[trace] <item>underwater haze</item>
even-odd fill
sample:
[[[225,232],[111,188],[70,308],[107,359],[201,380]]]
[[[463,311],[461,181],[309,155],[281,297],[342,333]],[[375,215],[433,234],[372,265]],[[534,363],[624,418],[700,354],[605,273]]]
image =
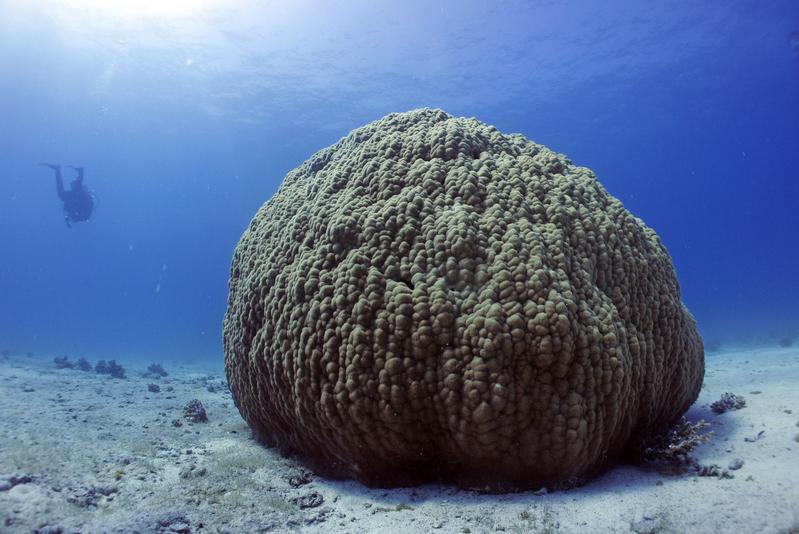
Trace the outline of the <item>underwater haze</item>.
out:
[[[606,189],[658,233],[674,261],[686,305],[695,316],[707,346],[776,345],[799,334],[799,44],[799,1],[667,1],[335,2],[32,0],[0,0],[0,156],[3,188],[0,197],[0,350],[127,360],[194,360],[222,364],[221,334],[232,251],[258,208],[276,192],[286,172],[356,128],[392,112],[430,106],[481,120],[505,132],[517,132],[594,170]],[[76,174],[66,165],[85,167],[85,183],[97,198],[91,220],[66,226],[52,170],[39,163],[63,163],[65,182]]]

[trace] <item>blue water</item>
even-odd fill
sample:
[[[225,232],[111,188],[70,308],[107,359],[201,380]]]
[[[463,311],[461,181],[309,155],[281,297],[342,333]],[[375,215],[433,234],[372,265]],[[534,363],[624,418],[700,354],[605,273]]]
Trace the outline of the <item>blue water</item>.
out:
[[[0,0],[0,158],[3,188],[0,197],[0,349],[101,358],[221,360],[221,324],[226,305],[228,268],[234,246],[258,207],[275,192],[286,172],[351,130],[391,112],[427,106],[477,118],[507,132],[519,132],[593,169],[607,189],[659,233],[673,257],[686,301],[709,344],[776,343],[781,337],[799,335],[799,50],[792,50],[789,35],[799,29],[799,1],[434,2],[318,2],[202,1]],[[65,227],[52,173],[39,161],[86,166],[86,182],[100,201],[91,222]]]

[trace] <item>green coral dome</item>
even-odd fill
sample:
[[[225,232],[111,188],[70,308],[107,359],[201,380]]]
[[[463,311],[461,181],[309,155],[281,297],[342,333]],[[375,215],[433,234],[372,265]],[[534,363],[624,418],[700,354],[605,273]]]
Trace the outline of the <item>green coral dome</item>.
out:
[[[225,365],[233,398],[244,419],[263,441],[301,458],[322,475],[355,478],[371,486],[407,485],[438,479],[462,485],[527,488],[587,478],[613,465],[625,451],[679,418],[697,397],[704,374],[704,351],[694,320],[682,303],[673,264],[656,234],[605,191],[591,171],[519,135],[507,135],[475,119],[454,117],[440,110],[422,109],[390,115],[356,130],[288,173],[277,193],[258,211],[236,248],[230,274],[228,307],[224,322]]]

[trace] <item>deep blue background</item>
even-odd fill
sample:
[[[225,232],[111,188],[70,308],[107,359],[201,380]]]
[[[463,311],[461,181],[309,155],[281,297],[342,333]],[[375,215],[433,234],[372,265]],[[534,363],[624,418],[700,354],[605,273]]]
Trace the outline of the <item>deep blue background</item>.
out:
[[[774,344],[781,336],[799,334],[799,185],[799,58],[789,45],[789,34],[799,30],[799,2],[636,2],[286,2],[282,8],[260,2],[200,2],[201,7],[161,11],[169,2],[108,2],[81,0],[48,2],[0,0],[0,158],[3,184],[0,201],[0,348],[89,357],[219,359],[228,269],[234,245],[258,207],[274,193],[286,172],[352,129],[392,112],[427,106],[481,119],[506,132],[519,132],[592,168],[609,191],[659,233],[674,258],[686,301],[708,342]],[[91,223],[65,228],[51,173],[39,160],[86,166],[88,182],[101,202]]]

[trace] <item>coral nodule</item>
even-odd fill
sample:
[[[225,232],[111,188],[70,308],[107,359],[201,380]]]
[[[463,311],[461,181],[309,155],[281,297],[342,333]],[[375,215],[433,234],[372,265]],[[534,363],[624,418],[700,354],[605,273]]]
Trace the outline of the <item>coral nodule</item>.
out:
[[[678,420],[697,397],[704,375],[704,350],[694,320],[681,301],[679,285],[669,255],[656,234],[607,193],[591,171],[519,135],[506,135],[476,119],[454,117],[440,110],[422,109],[390,115],[356,130],[288,173],[277,193],[261,207],[240,240],[233,257],[224,330],[225,365],[233,398],[244,419],[264,442],[300,457],[322,475],[355,478],[370,486],[410,485],[437,479],[468,487],[522,489],[588,478],[613,465],[626,450]]]

